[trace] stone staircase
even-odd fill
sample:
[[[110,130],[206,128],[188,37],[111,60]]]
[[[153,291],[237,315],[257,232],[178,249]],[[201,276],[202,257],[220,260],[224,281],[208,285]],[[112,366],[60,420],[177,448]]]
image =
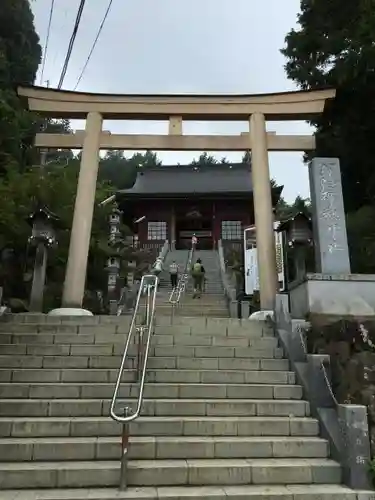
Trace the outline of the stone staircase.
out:
[[[53,318],[28,315],[16,317],[0,325],[0,488],[0,500],[111,500],[120,499],[169,500],[201,498],[215,500],[355,500],[355,492],[341,486],[341,467],[329,458],[329,444],[319,437],[319,424],[309,413],[309,408],[272,331],[265,323],[215,318],[176,318],[172,327],[168,318],[157,313],[157,324],[150,354],[142,415],[131,426],[130,458],[128,468],[129,489],[122,494],[117,491],[119,480],[121,426],[109,418],[109,406],[129,324],[129,317]],[[133,382],[136,346],[132,344],[121,390],[122,404],[135,404],[139,386]]]
[[[193,290],[191,278],[189,279],[185,294],[182,298],[182,302],[181,306],[175,310],[175,314],[191,317],[203,316],[208,317],[222,317],[227,318],[229,314],[227,303],[224,296],[221,280],[218,259],[217,251],[196,251],[194,255],[193,263],[200,257],[205,268],[207,280],[206,282],[205,291],[200,298],[193,299]],[[169,266],[173,260],[178,264],[181,272],[185,267],[188,256],[188,250],[177,250],[168,252],[164,265],[164,271],[160,278],[160,283],[158,295],[156,300],[157,310],[161,313],[166,315],[171,314],[171,306],[168,301],[172,289],[169,277]]]
[[[189,251],[187,250],[169,250],[165,258],[163,266],[163,271],[159,277],[160,281],[159,284],[159,288],[161,292],[165,292],[165,294],[170,293],[171,289],[172,289],[170,279],[169,268],[170,264],[174,261],[178,264],[180,272],[184,270],[188,257]]]

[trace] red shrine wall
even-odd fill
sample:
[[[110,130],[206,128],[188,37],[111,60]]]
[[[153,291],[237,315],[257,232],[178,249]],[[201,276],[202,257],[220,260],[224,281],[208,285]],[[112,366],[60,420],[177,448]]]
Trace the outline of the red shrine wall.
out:
[[[133,217],[147,217],[138,226],[138,234],[139,242],[143,245],[153,242],[164,241],[163,235],[171,242],[174,238],[178,240],[181,235],[188,239],[190,233],[196,232],[198,237],[202,233],[202,241],[211,240],[213,248],[220,238],[238,242],[242,241],[243,228],[253,223],[253,211],[251,197],[247,200],[232,200],[228,199],[214,200],[196,200],[192,199],[170,200],[140,200],[133,203]],[[127,203],[123,204],[125,211]]]

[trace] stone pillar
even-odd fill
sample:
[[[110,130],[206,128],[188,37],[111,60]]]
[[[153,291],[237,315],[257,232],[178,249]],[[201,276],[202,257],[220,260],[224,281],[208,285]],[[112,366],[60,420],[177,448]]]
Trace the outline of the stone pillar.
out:
[[[372,485],[369,476],[369,465],[371,458],[369,431],[367,412],[367,407],[359,405],[338,405],[338,414],[342,440],[341,462],[345,484],[354,489],[359,490],[372,490]]]
[[[46,273],[47,263],[47,249],[44,243],[39,243],[36,249],[36,255],[33,276],[32,288],[30,298],[30,312],[43,312],[43,300],[45,284]]]
[[[87,117],[85,133],[80,170],[77,189],[71,234],[68,260],[65,278],[62,303],[64,307],[81,307],[84,294],[88,256],[95,199],[97,176],[98,175],[100,140],[102,129],[102,115],[96,112],[90,112]]]
[[[351,274],[350,263],[342,189],[340,165],[339,159],[335,158],[314,158],[309,166],[309,172],[313,219],[314,240],[315,248],[316,269],[318,273],[329,274]]]
[[[172,251],[176,249],[176,218],[175,207],[176,206],[172,205],[171,217],[170,222],[170,241],[171,249]]]
[[[260,291],[260,304],[262,310],[273,310],[274,306],[277,289],[277,275],[275,242],[274,229],[273,227],[274,221],[269,170],[266,127],[264,114],[260,113],[254,113],[250,118],[250,133],[252,152],[252,176],[256,233],[258,267]]]

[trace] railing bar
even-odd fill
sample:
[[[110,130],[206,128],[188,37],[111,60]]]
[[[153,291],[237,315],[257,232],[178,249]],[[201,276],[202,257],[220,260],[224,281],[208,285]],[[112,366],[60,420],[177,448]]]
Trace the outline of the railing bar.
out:
[[[136,418],[140,413],[143,400],[144,386],[146,375],[147,369],[147,365],[149,353],[149,349],[151,341],[151,336],[153,328],[155,310],[156,298],[156,284],[155,286],[155,292],[153,296],[152,304],[152,308],[150,316],[150,321],[148,329],[146,346],[144,359],[143,364],[142,375],[140,383],[140,390],[138,399],[138,403],[134,418]]]
[[[122,425],[122,438],[121,442],[122,448],[121,462],[120,483],[120,488],[119,486],[120,491],[124,491],[127,486],[127,470],[129,446],[129,422],[124,422]],[[128,414],[130,408],[124,408],[124,416],[126,417]]]
[[[124,352],[119,370],[111,405],[110,412],[110,416],[115,420],[122,423],[131,421],[138,417],[139,411],[125,417],[122,417],[116,414],[115,407],[122,376],[124,370],[127,354],[139,307],[141,294],[146,282],[150,280],[154,282],[153,296],[151,317],[153,318],[155,309],[156,297],[158,282],[158,278],[153,275],[142,276],[141,284],[136,303],[136,306],[134,311],[129,333],[125,346]],[[148,341],[146,347],[146,360],[147,362],[150,339],[150,325],[148,325]],[[141,409],[141,404],[139,401],[143,393],[143,389],[141,386],[139,396],[137,409]],[[144,384],[145,374],[142,373],[141,381],[141,385]],[[148,288],[152,285],[148,284]]]
[[[129,347],[132,334],[136,320],[137,315],[144,282],[146,277],[142,277],[141,282],[136,301],[136,303],[131,323],[128,336],[126,341],[124,351],[121,362],[116,383],[113,397],[111,405],[110,413],[111,417],[117,420],[114,410],[115,403],[118,395],[119,387],[121,383],[121,380],[125,365],[127,355]]]

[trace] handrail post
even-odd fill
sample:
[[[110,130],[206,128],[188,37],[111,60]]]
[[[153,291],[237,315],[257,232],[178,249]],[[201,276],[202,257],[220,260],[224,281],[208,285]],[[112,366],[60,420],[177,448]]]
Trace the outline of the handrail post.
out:
[[[175,310],[175,306],[176,306],[173,302],[172,305],[171,320],[171,324],[175,323],[174,322]]]
[[[122,447],[121,452],[121,461],[120,476],[120,480],[119,491],[125,491],[127,487],[128,456],[129,450],[129,422],[125,421],[122,425],[122,438],[121,443]],[[130,412],[128,407],[124,407],[124,418],[128,417]]]
[[[181,275],[176,287],[172,289],[169,298],[169,302],[171,305],[171,324],[173,324],[175,313],[176,308],[180,306],[181,300],[181,296],[185,294],[186,288],[186,284],[188,280],[189,276],[189,272],[191,265],[193,257],[194,249],[194,244],[189,251],[188,256],[183,273]]]
[[[157,276],[153,275],[144,275],[141,281],[131,322],[128,337],[127,337],[121,362],[110,407],[110,417],[114,420],[122,424],[120,481],[119,488],[123,492],[127,487],[127,470],[129,446],[129,431],[130,422],[136,419],[141,412],[148,359],[154,323],[156,298],[159,280]],[[139,392],[137,404],[135,411],[128,407],[124,408],[124,415],[116,413],[116,404],[119,394],[123,374],[126,364],[128,352],[131,341],[135,336],[138,342],[138,352],[135,369],[137,380],[139,384]],[[141,324],[137,327],[137,322],[139,315],[140,303],[144,287],[147,289],[146,308],[146,313],[143,318]]]

